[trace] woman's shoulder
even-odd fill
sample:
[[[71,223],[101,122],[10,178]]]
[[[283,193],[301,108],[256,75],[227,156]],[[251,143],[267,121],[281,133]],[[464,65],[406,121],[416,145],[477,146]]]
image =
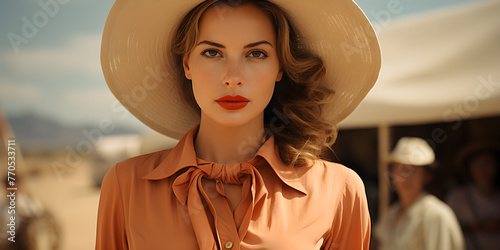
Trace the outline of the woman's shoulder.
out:
[[[360,177],[355,171],[350,168],[339,163],[332,162],[324,160],[317,160],[315,165],[319,165],[319,169],[320,167],[325,175],[329,178],[337,179],[340,177],[345,176],[345,180],[347,184],[352,185],[356,185],[360,183],[362,183],[362,181]]]
[[[320,179],[324,183],[331,188],[343,190],[344,195],[357,195],[364,194],[365,190],[363,182],[359,175],[353,170],[339,163],[330,162],[325,160],[316,160],[314,164],[309,171],[309,177],[316,180]]]
[[[171,153],[171,149],[166,149],[164,150],[158,151],[137,156],[133,157],[117,163],[108,171],[108,174],[112,172],[116,173],[118,179],[139,179],[157,167],[160,163],[164,161],[166,157]]]

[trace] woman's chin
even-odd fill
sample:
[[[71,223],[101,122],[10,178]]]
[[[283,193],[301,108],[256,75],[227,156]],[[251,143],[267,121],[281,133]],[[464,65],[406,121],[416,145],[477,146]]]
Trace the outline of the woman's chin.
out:
[[[263,125],[263,113],[262,117],[250,115],[242,110],[235,111],[222,111],[217,113],[213,115],[207,114],[202,115],[201,123],[210,123],[214,126],[231,127],[238,127],[253,126],[257,124]]]

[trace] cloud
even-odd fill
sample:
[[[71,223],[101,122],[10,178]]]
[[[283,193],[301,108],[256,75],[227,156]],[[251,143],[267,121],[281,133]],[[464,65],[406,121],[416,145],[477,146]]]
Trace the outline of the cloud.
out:
[[[36,105],[41,102],[44,95],[44,92],[36,86],[28,82],[10,81],[4,79],[0,79],[0,108],[7,114],[13,114],[22,113],[28,111],[32,111],[40,106]]]
[[[58,74],[64,72],[79,73],[97,75],[101,75],[100,61],[99,57],[100,51],[101,36],[98,34],[92,34],[90,35],[76,35],[71,38],[63,45],[59,47],[30,49],[24,49],[17,53],[10,51],[5,54],[1,60],[7,65],[20,72],[40,73],[49,75]]]
[[[106,90],[97,89],[95,90],[81,90],[73,92],[68,93],[62,97],[61,101],[66,105],[81,109],[89,110],[93,110],[97,113],[105,109],[110,109],[111,104],[116,101],[111,92]]]
[[[33,101],[31,100],[39,99],[42,95],[42,94],[39,88],[32,84],[25,84],[10,82],[0,79],[0,99],[3,101],[9,101],[14,100],[19,101],[24,100],[28,100]]]

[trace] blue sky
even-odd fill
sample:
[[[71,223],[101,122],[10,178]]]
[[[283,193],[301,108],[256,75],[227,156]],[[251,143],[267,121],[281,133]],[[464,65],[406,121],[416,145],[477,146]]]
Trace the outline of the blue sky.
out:
[[[113,113],[110,106],[115,100],[106,85],[100,69],[99,58],[100,37],[107,14],[114,1],[109,0],[17,0],[0,2],[0,108],[9,116],[27,113],[33,113],[52,118],[67,124],[97,124],[102,118],[109,118],[117,123],[140,128],[144,127],[130,115],[124,118],[123,113]],[[416,13],[466,2],[477,2],[482,0],[361,0],[356,1],[376,26],[384,25],[386,20],[382,20],[382,13],[396,6],[398,11],[391,13],[391,20]]]

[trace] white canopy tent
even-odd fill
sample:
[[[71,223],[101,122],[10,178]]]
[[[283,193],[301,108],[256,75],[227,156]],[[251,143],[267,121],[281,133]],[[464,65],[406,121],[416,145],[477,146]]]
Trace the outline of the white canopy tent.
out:
[[[388,187],[383,175],[387,170],[387,156],[389,152],[389,126],[400,125],[458,121],[468,119],[500,115],[500,1],[492,0],[451,7],[396,20],[378,32],[383,57],[381,75],[374,87],[357,109],[344,121],[340,124],[340,128],[354,128],[379,127],[379,147],[380,205],[380,211],[384,212],[388,204]]]
[[[375,127],[382,124],[397,125],[450,121],[461,115],[464,118],[471,118],[500,115],[500,1],[483,1],[413,16],[408,18],[394,21],[386,28],[381,30],[378,34],[383,57],[381,74],[377,83],[358,108],[341,124],[341,128]],[[463,105],[464,113],[454,106]]]

